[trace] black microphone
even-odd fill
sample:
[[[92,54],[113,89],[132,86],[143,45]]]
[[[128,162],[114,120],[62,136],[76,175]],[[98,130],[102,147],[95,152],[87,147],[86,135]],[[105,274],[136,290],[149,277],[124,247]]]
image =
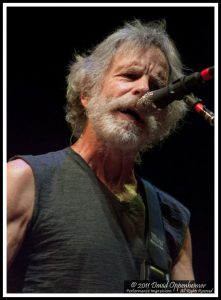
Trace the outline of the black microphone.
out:
[[[176,100],[181,100],[184,96],[192,91],[192,89],[200,84],[213,78],[214,74],[214,68],[213,66],[203,70],[200,72],[196,72],[190,75],[184,76],[178,79],[171,84],[163,88],[153,91],[147,93],[143,96],[142,96],[138,102],[140,104],[144,106],[144,107],[150,103],[148,102],[152,102],[159,108],[163,108],[165,107],[173,101]]]

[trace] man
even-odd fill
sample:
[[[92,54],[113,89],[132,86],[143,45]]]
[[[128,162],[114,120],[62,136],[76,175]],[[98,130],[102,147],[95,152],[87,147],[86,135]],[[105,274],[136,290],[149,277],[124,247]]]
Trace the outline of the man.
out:
[[[189,211],[179,202],[154,186],[152,188],[160,206],[161,214],[149,215],[152,200],[145,193],[145,181],[133,171],[135,163],[140,160],[141,153],[149,149],[169,135],[176,127],[179,120],[183,118],[187,109],[183,101],[175,101],[163,109],[158,109],[151,102],[144,108],[138,100],[147,92],[164,87],[182,75],[182,65],[177,51],[172,41],[165,31],[163,22],[143,24],[139,21],[134,21],[117,30],[86,55],[77,56],[70,69],[68,80],[66,118],[72,129],[72,135],[77,139],[71,146],[59,151],[37,156],[24,156],[14,157],[8,164],[8,267],[23,272],[21,286],[22,292],[41,293],[124,293],[124,280],[140,280],[143,266],[151,265],[149,250],[152,240],[147,238],[152,218],[162,224],[166,242],[162,248],[169,274],[164,274],[164,270],[157,270],[173,280],[193,280],[191,249],[191,239],[189,229]],[[159,253],[156,263],[162,259]],[[9,282],[13,276],[9,273]]]

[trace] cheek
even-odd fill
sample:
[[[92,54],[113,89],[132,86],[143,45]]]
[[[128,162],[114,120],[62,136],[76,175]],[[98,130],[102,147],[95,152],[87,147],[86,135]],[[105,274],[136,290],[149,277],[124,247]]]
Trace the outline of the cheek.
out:
[[[132,89],[131,83],[126,82],[122,82],[118,81],[119,82],[113,82],[105,83],[105,85],[103,85],[103,87],[101,91],[101,94],[107,97],[117,97],[122,96],[128,92]]]

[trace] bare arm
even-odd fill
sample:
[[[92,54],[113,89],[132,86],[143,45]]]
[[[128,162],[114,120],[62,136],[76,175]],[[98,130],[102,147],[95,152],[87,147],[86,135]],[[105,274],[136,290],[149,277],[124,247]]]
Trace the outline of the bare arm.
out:
[[[34,178],[30,166],[21,159],[17,159],[8,163],[7,170],[7,262],[9,269],[24,239],[27,227],[32,215],[34,203]]]
[[[175,264],[172,269],[171,275],[171,279],[174,280],[194,280],[194,275],[192,265],[192,248],[191,237],[189,229],[188,228],[186,235],[184,243],[179,255],[179,256]]]

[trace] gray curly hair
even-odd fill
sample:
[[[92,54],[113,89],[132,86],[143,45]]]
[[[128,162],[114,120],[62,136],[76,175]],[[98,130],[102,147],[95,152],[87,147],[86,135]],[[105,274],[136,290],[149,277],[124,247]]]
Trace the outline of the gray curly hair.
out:
[[[182,76],[182,68],[183,68],[179,54],[174,43],[166,31],[166,20],[155,21],[144,23],[138,20],[133,20],[135,21],[124,23],[126,24],[110,35],[94,48],[86,53],[81,55],[75,54],[74,61],[70,66],[70,71],[67,77],[67,102],[65,110],[66,110],[66,121],[70,124],[72,131],[72,136],[79,138],[84,128],[87,119],[84,108],[81,103],[80,98],[81,95],[90,96],[99,90],[101,84],[101,80],[111,63],[114,56],[121,46],[125,45],[140,49],[145,49],[153,45],[159,48],[163,52],[167,59],[170,71],[169,76],[169,83]],[[175,123],[183,117],[186,109],[185,103],[182,101],[177,101],[179,115]],[[172,127],[176,128],[175,124]]]

